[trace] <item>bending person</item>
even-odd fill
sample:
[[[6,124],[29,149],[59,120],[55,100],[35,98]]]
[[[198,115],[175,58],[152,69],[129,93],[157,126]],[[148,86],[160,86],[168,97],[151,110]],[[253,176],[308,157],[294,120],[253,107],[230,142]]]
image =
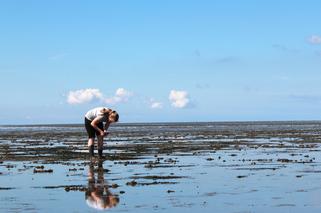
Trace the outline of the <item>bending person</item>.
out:
[[[103,141],[104,137],[108,135],[107,129],[108,129],[111,123],[118,122],[119,118],[119,116],[117,112],[111,109],[110,109],[103,107],[98,107],[88,111],[85,115],[85,127],[88,134],[88,146],[90,157],[94,157],[94,146],[95,136],[97,136],[97,140],[98,154],[101,159],[103,157],[102,152],[103,154]]]

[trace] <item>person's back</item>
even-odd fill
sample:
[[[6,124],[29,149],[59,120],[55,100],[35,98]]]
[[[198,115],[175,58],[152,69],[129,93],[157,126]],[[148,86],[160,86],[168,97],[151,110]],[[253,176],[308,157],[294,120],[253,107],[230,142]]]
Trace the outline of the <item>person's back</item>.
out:
[[[88,120],[93,121],[96,117],[100,116],[104,116],[104,114],[102,112],[104,108],[105,107],[98,107],[94,108],[88,111],[85,115],[85,116]]]

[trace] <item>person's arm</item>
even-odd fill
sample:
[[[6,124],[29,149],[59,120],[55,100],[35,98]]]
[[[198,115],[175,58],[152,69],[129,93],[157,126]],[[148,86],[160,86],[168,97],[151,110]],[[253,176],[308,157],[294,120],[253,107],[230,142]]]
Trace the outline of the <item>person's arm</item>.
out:
[[[104,136],[105,134],[106,133],[97,126],[99,122],[100,124],[102,117],[98,116],[100,117],[96,117],[91,123],[92,127],[99,132],[101,136]]]
[[[109,134],[109,132],[107,132],[107,130],[109,127],[110,123],[108,122],[106,122],[104,126],[104,134],[105,136]]]
[[[109,121],[108,123],[107,121],[104,126],[104,130],[107,131],[110,125]]]

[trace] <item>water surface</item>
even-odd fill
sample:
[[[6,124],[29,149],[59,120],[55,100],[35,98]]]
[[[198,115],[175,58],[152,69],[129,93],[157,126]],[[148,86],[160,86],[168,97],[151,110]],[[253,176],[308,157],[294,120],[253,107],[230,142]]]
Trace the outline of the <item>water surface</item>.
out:
[[[221,123],[173,123],[143,124],[119,124],[110,128],[111,135],[105,141],[106,160],[102,161],[92,161],[87,157],[86,136],[83,125],[0,126],[0,212],[94,212],[98,209],[114,212],[242,212],[321,212],[321,186],[320,182],[321,166],[320,162],[321,122],[223,122]]]

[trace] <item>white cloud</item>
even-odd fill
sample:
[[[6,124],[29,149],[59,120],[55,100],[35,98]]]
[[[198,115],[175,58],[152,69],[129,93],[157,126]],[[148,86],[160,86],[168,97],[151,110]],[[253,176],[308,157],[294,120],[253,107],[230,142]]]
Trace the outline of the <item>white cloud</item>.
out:
[[[132,94],[133,93],[126,90],[123,88],[119,88],[117,89],[115,94],[117,95],[115,96],[122,97],[130,97]]]
[[[149,104],[150,104],[150,108],[155,109],[162,109],[163,107],[163,103],[153,100],[155,99],[150,99]]]
[[[151,104],[151,108],[155,109],[159,109],[163,108],[163,104],[160,102],[155,102]]]
[[[103,96],[99,89],[94,89],[91,88],[87,89],[83,89],[74,91],[70,91],[67,98],[67,103],[72,104],[81,104],[91,102],[95,100],[102,100]]]
[[[116,91],[114,96],[109,98],[104,99],[104,101],[106,104],[110,104],[114,105],[118,103],[120,103],[127,102],[128,100],[133,94],[132,92],[128,91],[123,88],[118,88]]]
[[[190,101],[188,97],[188,93],[185,91],[171,90],[169,96],[169,100],[170,100],[173,107],[178,108],[183,108],[187,107]]]
[[[321,36],[315,35],[313,35],[308,39],[310,43],[315,44],[321,44]]]
[[[130,97],[132,96],[132,92],[128,91],[123,88],[118,88],[116,91],[114,96],[107,98],[105,98],[102,92],[98,89],[93,88],[89,88],[87,89],[83,89],[72,91],[70,91],[67,97],[67,103],[72,104],[82,104],[91,102],[95,101],[99,101],[107,104],[111,104],[114,105],[118,103],[122,103],[127,102]]]

